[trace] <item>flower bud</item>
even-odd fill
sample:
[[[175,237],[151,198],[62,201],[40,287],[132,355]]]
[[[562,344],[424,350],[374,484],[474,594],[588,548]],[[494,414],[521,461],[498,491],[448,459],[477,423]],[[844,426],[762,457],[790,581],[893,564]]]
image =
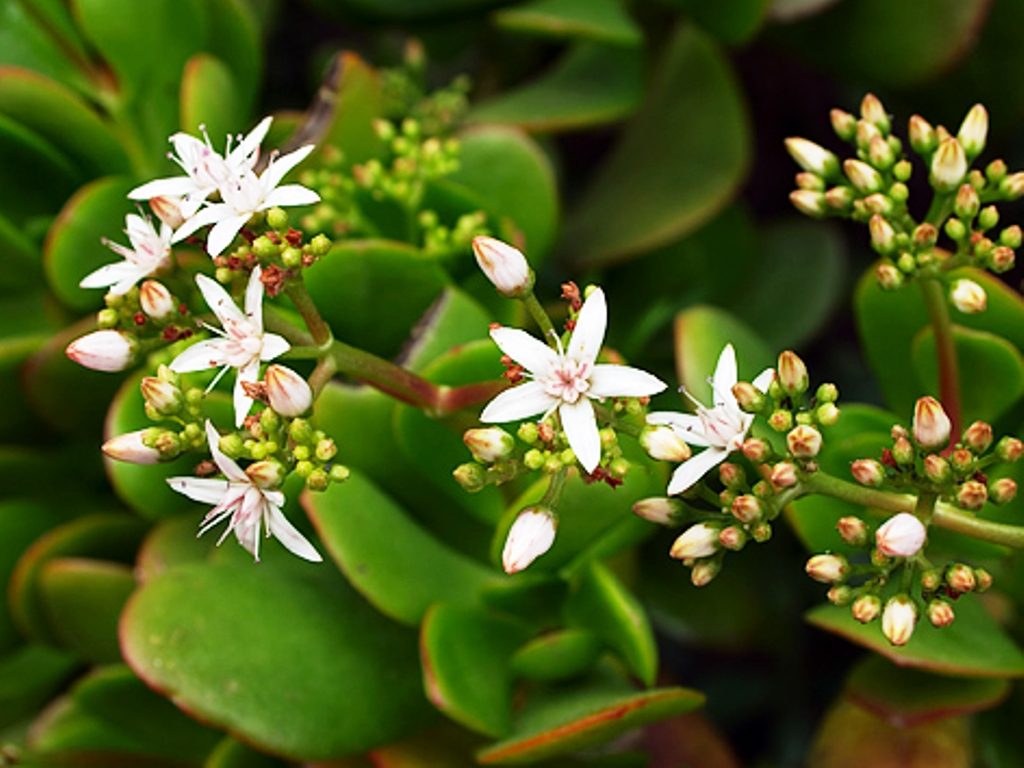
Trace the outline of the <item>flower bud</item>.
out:
[[[172,229],[177,229],[186,221],[180,210],[181,198],[172,196],[160,196],[148,199],[149,207],[158,218]]]
[[[1000,183],[999,188],[1006,198],[1010,200],[1014,200],[1024,195],[1024,172],[1016,172],[1004,178]]]
[[[923,467],[924,474],[932,483],[941,484],[947,482],[950,478],[952,474],[949,462],[938,454],[930,454],[924,458]]]
[[[852,189],[848,186],[836,186],[827,190],[824,196],[825,202],[829,209],[838,213],[844,213],[848,211],[853,204],[854,198]]]
[[[799,189],[791,192],[789,196],[790,201],[797,210],[805,215],[815,218],[822,218],[829,211],[825,196],[822,192],[806,189]]]
[[[798,458],[813,458],[820,452],[822,444],[822,436],[814,427],[806,425],[799,425],[787,433],[787,445],[791,454]]]
[[[1015,255],[1013,249],[1003,246],[998,246],[988,250],[983,253],[983,261],[993,272],[1002,273],[1012,269],[1015,263]]]
[[[526,507],[519,514],[508,532],[502,555],[503,568],[507,574],[514,574],[525,569],[536,559],[549,550],[554,541],[556,530],[556,520],[551,510],[545,507]]]
[[[981,509],[987,500],[988,496],[988,492],[986,486],[981,482],[974,480],[968,480],[960,485],[957,495],[957,504],[964,509],[975,511]]]
[[[833,176],[838,173],[839,164],[836,155],[813,142],[803,138],[792,137],[785,140],[785,147],[797,164],[804,170],[825,178]]]
[[[820,554],[811,557],[806,563],[805,570],[812,579],[821,583],[832,584],[844,581],[849,572],[849,564],[844,556],[831,554]]]
[[[989,496],[993,503],[1000,505],[1008,503],[1014,499],[1017,493],[1018,488],[1017,484],[1013,479],[1004,477],[993,481],[989,483],[988,490]]]
[[[945,580],[947,585],[953,592],[960,593],[967,593],[973,591],[977,585],[977,580],[973,569],[968,565],[961,563],[955,563],[948,567],[945,574]]]
[[[781,490],[796,485],[798,479],[795,466],[790,462],[779,462],[773,466],[769,477],[769,481],[772,487],[776,490]]]
[[[854,138],[856,132],[857,120],[852,114],[840,109],[832,109],[830,112],[830,119],[833,129],[839,138],[845,141],[849,141]]]
[[[703,561],[695,564],[691,570],[691,583],[696,587],[701,587],[705,586],[709,583],[717,576],[721,569],[721,564],[717,561]]]
[[[867,150],[871,142],[877,139],[884,142],[885,140],[878,128],[871,122],[864,120],[857,121],[856,134],[856,142],[859,149],[863,151]]]
[[[478,492],[484,488],[486,484],[486,472],[479,464],[472,462],[468,462],[458,466],[453,472],[453,476],[457,483],[466,491],[472,493]]]
[[[934,128],[923,118],[918,115],[913,115],[909,121],[908,130],[911,147],[919,154],[925,155],[931,152],[937,146],[938,140]]]
[[[139,303],[142,310],[147,316],[155,320],[163,320],[174,314],[176,310],[176,305],[172,296],[165,286],[156,280],[146,280],[141,284],[139,294]]]
[[[731,525],[721,530],[719,534],[719,542],[722,547],[730,551],[738,551],[742,549],[748,538],[743,529],[735,525]]]
[[[499,292],[506,297],[515,298],[523,295],[533,287],[534,276],[524,255],[517,249],[497,239],[485,236],[476,236],[472,243],[474,252],[478,265]]]
[[[983,151],[986,143],[988,128],[988,112],[981,103],[974,105],[966,115],[957,134],[957,138],[969,158],[973,158]]]
[[[988,205],[979,212],[978,219],[978,225],[981,230],[988,230],[993,228],[999,223],[999,216],[998,209],[993,205]]]
[[[670,556],[676,559],[687,560],[709,557],[717,551],[719,546],[718,539],[719,527],[706,523],[700,523],[690,527],[675,540],[670,550]]]
[[[1024,442],[1015,437],[1005,436],[997,444],[995,451],[1000,460],[1011,463],[1017,461],[1024,452]]]
[[[863,161],[848,158],[843,164],[843,170],[855,189],[862,194],[870,194],[880,191],[884,182],[878,171]]]
[[[872,123],[877,126],[882,133],[888,133],[890,126],[890,121],[882,103],[873,93],[867,93],[861,101],[860,110],[863,119]]]
[[[987,296],[983,287],[974,281],[967,279],[957,279],[950,287],[950,300],[959,311],[966,314],[975,314],[985,311],[987,304]]]
[[[851,467],[851,473],[856,481],[862,485],[873,487],[879,486],[885,480],[885,471],[881,463],[873,459],[859,459],[852,462]]]
[[[854,516],[844,516],[837,521],[837,530],[843,541],[852,546],[858,547],[862,546],[866,543],[868,534],[867,526],[861,518]]]
[[[962,184],[957,193],[954,203],[954,212],[962,220],[969,221],[975,217],[980,209],[980,199],[977,190],[969,184]]]
[[[475,458],[484,463],[491,463],[507,457],[512,453],[515,443],[514,438],[502,429],[496,427],[468,429],[463,436],[463,441]]]
[[[927,615],[930,622],[935,628],[944,628],[952,624],[955,618],[955,614],[951,605],[948,601],[938,599],[934,599],[927,605]]]
[[[914,450],[909,440],[903,437],[898,437],[894,442],[891,451],[894,461],[901,466],[907,466],[912,464],[914,460]]]
[[[893,290],[901,286],[903,280],[903,276],[895,266],[890,263],[881,263],[876,268],[876,278],[880,287],[884,290]]]
[[[951,430],[951,422],[939,402],[933,397],[927,396],[920,398],[916,401],[912,427],[912,434],[917,445],[923,448],[930,449],[943,448],[948,444]]]
[[[136,350],[136,342],[125,333],[114,330],[98,330],[74,340],[66,349],[66,355],[75,362],[89,369],[105,372],[115,372],[124,370],[133,362]]]
[[[1013,249],[1020,247],[1024,241],[1024,233],[1019,225],[1012,225],[1005,228],[1000,232],[999,239],[1000,245]]]
[[[918,518],[910,513],[903,512],[892,517],[879,527],[875,537],[877,549],[883,554],[889,557],[911,557],[917,554],[923,547],[926,537],[926,528]]]
[[[886,169],[894,164],[896,157],[889,143],[881,136],[874,136],[868,144],[868,155],[870,162],[875,168],[882,169]]]
[[[249,465],[245,470],[246,474],[254,484],[260,488],[267,489],[279,488],[286,475],[284,468],[280,463],[274,460],[262,460]]]
[[[154,448],[146,446],[143,440],[143,436],[147,430],[139,430],[117,436],[106,441],[102,446],[103,453],[111,459],[137,464],[154,464],[161,460],[161,453]]]
[[[892,645],[899,646],[905,645],[912,636],[918,616],[917,606],[907,595],[899,595],[887,601],[882,617],[882,632]]]
[[[140,384],[140,390],[147,404],[160,415],[172,415],[180,411],[183,404],[183,398],[181,390],[174,384],[157,377],[149,376],[143,378]]]
[[[303,377],[289,368],[276,364],[271,364],[267,369],[265,375],[266,392],[270,406],[276,413],[286,417],[297,417],[309,410],[313,398],[311,389]]]
[[[741,381],[734,385],[731,390],[733,395],[736,399],[740,409],[748,413],[759,413],[764,407],[766,400],[764,393],[760,391],[750,382]]]
[[[974,573],[976,581],[976,586],[975,591],[979,593],[985,592],[992,586],[993,580],[992,576],[986,569],[980,568],[975,568]]]
[[[632,507],[633,513],[643,519],[656,524],[670,526],[678,524],[683,514],[684,508],[682,503],[676,499],[663,497],[649,497],[635,502]]]
[[[785,392],[789,395],[797,395],[807,391],[809,379],[806,366],[800,357],[793,351],[787,350],[780,354],[777,361],[778,381]]]
[[[749,438],[741,445],[741,451],[746,458],[752,462],[757,463],[763,462],[770,456],[770,448],[766,442],[758,438]]]
[[[930,181],[937,190],[948,192],[954,190],[960,185],[967,173],[967,158],[961,145],[955,138],[948,138],[941,142],[932,159]]]
[[[851,606],[851,613],[854,619],[863,624],[869,623],[876,619],[881,611],[881,601],[876,595],[863,595],[854,600]]]
[[[838,421],[840,416],[840,410],[833,402],[826,402],[818,406],[815,412],[815,417],[819,424],[826,427],[835,425]]]
[[[734,490],[741,488],[746,483],[746,477],[743,468],[736,464],[729,462],[724,462],[719,467],[719,478],[725,487]]]
[[[783,432],[788,430],[792,427],[793,421],[793,415],[789,410],[783,409],[777,409],[769,416],[768,421],[770,427],[777,432]]]
[[[763,516],[764,508],[762,502],[756,496],[749,494],[744,494],[736,497],[731,504],[731,511],[734,517],[742,523],[749,524],[757,521]]]
[[[641,445],[650,456],[656,460],[674,462],[683,462],[691,457],[692,452],[689,446],[671,427],[659,425],[660,426],[647,426],[642,430],[639,440]]]
[[[826,593],[827,600],[834,605],[841,606],[848,604],[852,600],[854,592],[849,586],[843,585],[833,585]]]
[[[819,176],[813,173],[805,172],[796,173],[795,179],[798,189],[821,193],[825,192],[826,186],[824,180]],[[822,197],[821,203],[824,204],[824,198]]]
[[[963,433],[963,442],[975,453],[980,455],[986,451],[991,446],[993,439],[993,431],[991,425],[983,421],[978,420],[972,423]]]
[[[892,253],[895,248],[895,233],[892,227],[886,219],[879,215],[874,214],[869,221],[869,231],[871,238],[872,247],[878,252],[884,255]]]

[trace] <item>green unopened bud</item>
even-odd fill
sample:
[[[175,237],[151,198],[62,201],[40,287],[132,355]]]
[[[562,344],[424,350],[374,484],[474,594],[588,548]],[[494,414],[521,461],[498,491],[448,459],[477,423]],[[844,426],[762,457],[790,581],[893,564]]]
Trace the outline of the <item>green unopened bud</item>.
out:
[[[963,241],[968,236],[968,229],[964,222],[956,218],[950,218],[944,226],[944,230],[948,237],[957,242]]]
[[[1024,172],[1017,172],[1003,178],[999,186],[1000,192],[1009,200],[1015,200],[1024,195]]]
[[[913,115],[909,121],[908,130],[911,147],[919,154],[926,155],[933,151],[938,144],[936,133],[933,127],[923,118],[918,115]]]
[[[892,166],[896,159],[892,149],[887,141],[882,136],[876,136],[868,143],[868,155],[871,165],[878,169],[883,170],[887,169]]]
[[[793,420],[793,416],[790,411],[783,409],[776,409],[770,416],[768,420],[769,426],[777,432],[785,432],[792,428]]]
[[[973,591],[977,585],[977,580],[973,569],[968,565],[961,563],[956,563],[949,566],[945,573],[945,581],[948,587],[955,592],[960,593],[967,593]]]
[[[986,591],[992,586],[993,580],[992,576],[986,569],[980,568],[975,568],[974,572],[976,583],[975,591],[981,593]]]
[[[928,603],[926,611],[929,621],[935,628],[945,628],[952,624],[955,618],[955,614],[951,605],[948,601],[941,599],[934,599]]]
[[[539,428],[535,422],[524,422],[519,427],[517,431],[517,436],[524,442],[531,445],[537,442],[539,435]]]
[[[303,419],[298,418],[293,419],[289,427],[289,436],[296,444],[308,444],[312,442],[313,438],[313,430],[307,419]]]
[[[960,485],[957,494],[957,505],[968,510],[975,511],[980,510],[984,505],[988,498],[987,486],[975,480],[968,480]]]
[[[771,454],[770,448],[766,442],[758,438],[748,438],[742,443],[741,451],[746,458],[755,463],[760,463],[766,460]]]
[[[510,456],[514,448],[515,442],[513,437],[502,429],[497,427],[469,429],[463,434],[463,441],[476,459],[485,463],[491,463]]]
[[[967,158],[963,148],[955,138],[948,138],[941,143],[932,158],[930,180],[933,187],[940,191],[953,191],[959,187],[967,173]]]
[[[845,141],[850,141],[855,137],[857,126],[857,120],[852,114],[840,109],[832,109],[830,112],[830,118],[833,129],[839,138]]]
[[[160,415],[172,415],[177,413],[181,410],[183,403],[183,397],[180,389],[173,384],[158,377],[148,376],[142,379],[140,386],[142,394],[147,404]]]
[[[1024,452],[1024,442],[1015,437],[1005,436],[997,444],[995,451],[1000,460],[1006,462],[1016,462]]]
[[[741,409],[748,413],[760,413],[764,408],[767,401],[763,393],[761,392],[749,382],[739,382],[733,386],[731,391]]]
[[[916,271],[918,264],[918,260],[911,253],[904,251],[899,256],[896,261],[896,265],[900,272],[908,275],[912,274]],[[923,252],[919,258],[923,258]]]
[[[474,462],[468,462],[458,466],[453,472],[453,476],[457,483],[465,490],[472,493],[480,491],[486,484],[486,471],[478,464]]]
[[[823,383],[817,388],[815,397],[818,403],[833,403],[837,401],[839,397],[839,392],[837,386],[833,383]]]
[[[923,464],[923,470],[927,479],[934,483],[939,484],[947,482],[952,477],[952,471],[950,467],[949,462],[938,454],[930,454],[925,457]]]
[[[261,235],[254,240],[252,246],[253,253],[261,259],[270,259],[278,253],[279,249],[278,245],[273,242],[270,238],[265,235]]]
[[[882,176],[874,168],[862,161],[848,158],[843,165],[843,170],[855,189],[862,194],[871,194],[881,190],[883,183]]]
[[[290,246],[284,249],[281,253],[281,259],[284,266],[289,269],[294,269],[302,266],[303,255],[302,251],[298,248]]]
[[[1008,247],[1012,249],[1016,249],[1020,247],[1022,243],[1022,229],[1017,225],[1012,225],[1000,231],[999,240],[1000,245]]]
[[[854,619],[863,624],[869,623],[873,621],[880,615],[882,606],[879,598],[874,595],[862,595],[854,600],[851,606],[851,613]]]
[[[796,174],[795,180],[798,189],[819,193],[823,193],[826,188],[825,182],[821,177],[816,174],[808,172],[801,172]],[[823,198],[821,203],[824,204]]]
[[[524,464],[528,469],[535,470],[541,469],[547,461],[544,452],[537,449],[532,449],[527,451],[523,458]]]
[[[329,484],[329,477],[326,471],[322,469],[314,469],[306,479],[306,487],[311,491],[318,492],[326,490]]]
[[[825,202],[829,209],[837,213],[845,213],[850,209],[854,201],[854,194],[852,189],[848,186],[837,186],[829,189],[825,194]]]
[[[244,450],[244,440],[236,431],[220,436],[218,443],[219,449],[226,455],[231,458],[236,459],[242,457]]]
[[[732,462],[724,462],[719,467],[719,479],[725,487],[734,490],[741,489],[746,483],[746,476],[742,467]]]
[[[904,278],[900,271],[892,263],[883,262],[876,267],[876,278],[880,287],[884,290],[894,290],[898,288],[902,285]]]
[[[989,163],[985,170],[985,175],[989,182],[997,185],[1006,177],[1008,170],[1005,162],[1001,159],[996,159]]]
[[[837,521],[836,527],[839,534],[843,541],[852,546],[859,547],[863,546],[868,541],[868,532],[867,525],[859,517],[853,516],[844,516]]]
[[[779,355],[777,362],[778,381],[785,393],[791,396],[801,394],[808,389],[809,378],[806,366],[800,357],[794,351],[786,350]]]
[[[820,554],[811,557],[806,563],[805,570],[812,579],[821,583],[832,584],[844,582],[849,573],[849,563],[843,555],[827,554]]]
[[[683,462],[692,455],[689,445],[678,435],[674,429],[668,426],[657,425],[645,427],[641,432],[639,439],[640,444],[651,457],[659,461]]]
[[[336,482],[338,483],[343,482],[349,478],[350,474],[350,470],[346,466],[339,464],[335,464],[331,466],[329,474],[331,482]]]
[[[839,420],[841,413],[839,408],[833,403],[824,403],[819,405],[815,412],[816,419],[820,425],[827,427],[835,425]]]
[[[761,521],[752,526],[749,531],[751,536],[756,543],[764,543],[770,540],[772,536],[772,528],[769,522]]]
[[[664,497],[652,497],[639,500],[633,504],[632,511],[638,516],[647,521],[661,525],[670,526],[675,526],[680,523],[684,515],[684,508],[682,503],[675,499]]]
[[[275,230],[282,231],[288,228],[289,224],[289,219],[286,211],[279,207],[273,207],[267,211],[266,217],[267,225]]]
[[[913,166],[909,161],[904,159],[897,162],[893,167],[893,175],[899,182],[903,183],[908,182],[912,175]]]
[[[875,487],[881,485],[885,478],[885,471],[881,463],[873,459],[865,459],[854,460],[851,465],[851,472],[856,481],[864,486]]]
[[[785,140],[785,146],[791,156],[803,170],[828,179],[838,174],[838,159],[833,153],[806,139],[796,137],[792,137]]]
[[[989,497],[994,504],[1001,505],[1008,503],[1014,499],[1017,493],[1018,487],[1016,482],[1011,478],[1004,477],[990,482],[988,486]]]
[[[315,450],[315,454],[318,460],[325,462],[329,461],[337,454],[337,448],[335,442],[329,438],[318,440]]]
[[[780,490],[792,487],[798,482],[798,478],[796,468],[794,464],[787,461],[776,463],[772,468],[769,477],[769,482],[774,490]]]
[[[717,576],[721,569],[721,560],[704,560],[695,563],[691,570],[691,583],[696,587],[702,587],[707,585]]]
[[[893,201],[890,197],[881,193],[876,193],[863,198],[862,203],[864,207],[869,213],[884,216],[890,215],[895,208]]]
[[[323,256],[327,254],[332,246],[331,240],[325,234],[318,234],[309,242],[310,250],[315,256]]]
[[[966,220],[971,220],[977,214],[980,209],[980,199],[977,190],[969,184],[962,184],[959,189],[956,196],[954,206],[954,211],[959,218]]]
[[[845,585],[833,585],[826,593],[827,600],[834,605],[841,606],[848,605],[853,598],[854,594],[853,589]]]
[[[800,189],[790,192],[790,200],[796,209],[805,215],[815,218],[820,218],[826,215],[828,208],[826,201],[825,196],[822,192],[805,189]]]
[[[867,93],[862,99],[860,107],[860,112],[863,119],[872,123],[883,133],[888,133],[891,127],[890,120],[881,101],[873,93]]]
[[[969,111],[963,121],[957,135],[958,140],[968,157],[972,159],[982,152],[986,143],[989,122],[987,110],[980,103],[974,105]]]
[[[903,466],[907,466],[913,463],[914,459],[914,449],[909,440],[903,437],[899,437],[893,442],[892,455],[897,464]]]
[[[719,533],[719,543],[723,549],[731,551],[740,551],[744,546],[749,538],[746,533],[741,527],[734,525],[723,528]]]
[[[999,246],[990,249],[983,254],[983,261],[993,272],[1002,273],[1011,270],[1015,263],[1015,255],[1013,250],[1005,246]]]
[[[245,469],[245,473],[256,486],[263,489],[271,489],[278,488],[283,481],[286,474],[284,468],[279,462],[271,460],[265,460],[256,462],[250,465]]]

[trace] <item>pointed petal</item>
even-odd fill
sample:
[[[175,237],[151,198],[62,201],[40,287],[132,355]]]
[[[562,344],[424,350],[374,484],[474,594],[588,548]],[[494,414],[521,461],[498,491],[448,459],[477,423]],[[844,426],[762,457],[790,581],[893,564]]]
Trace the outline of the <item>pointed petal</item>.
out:
[[[236,429],[241,426],[252,407],[254,400],[246,393],[243,383],[253,384],[257,381],[259,369],[259,359],[255,359],[238,370],[233,391],[233,402],[235,415]]]
[[[559,408],[559,416],[567,439],[579,462],[588,473],[592,472],[600,462],[601,452],[601,444],[593,407],[589,400],[584,398],[573,404],[563,403]]]
[[[196,192],[197,188],[193,180],[187,175],[157,179],[141,185],[131,190],[128,194],[128,198],[134,200],[147,200],[157,197],[167,196],[180,197]]]
[[[195,501],[210,504],[219,504],[230,489],[228,481],[219,479],[179,476],[167,478],[168,485],[174,490]]]
[[[124,295],[141,279],[150,274],[150,270],[143,267],[141,268],[136,266],[134,270],[130,273],[126,273],[120,281],[111,286],[109,292],[115,295]]]
[[[703,447],[710,444],[704,433],[704,424],[697,416],[678,412],[652,412],[647,415],[647,423],[653,425],[663,425],[672,427],[684,441],[692,446]]]
[[[679,465],[673,474],[667,490],[669,495],[675,495],[683,492],[691,487],[713,468],[725,460],[729,452],[723,449],[709,447]]]
[[[174,233],[172,237],[172,243],[178,243],[203,227],[217,222],[236,213],[230,206],[223,203],[218,203],[206,207],[185,221]]]
[[[245,323],[246,318],[227,292],[219,283],[203,274],[196,274],[196,282],[207,304],[217,317],[225,328],[232,324],[238,325]]]
[[[205,370],[226,365],[226,356],[222,349],[223,343],[221,339],[208,339],[193,344],[178,355],[170,364],[171,370],[178,373],[184,373]]]
[[[732,387],[738,382],[737,366],[734,348],[731,344],[727,344],[723,349],[718,359],[713,377],[715,400],[716,404],[721,393],[731,392]]]
[[[639,397],[652,395],[664,390],[668,386],[655,376],[642,370],[628,366],[600,364],[595,366],[590,379],[590,388],[586,394],[598,397]]]
[[[128,260],[105,265],[87,275],[79,283],[80,288],[106,288],[123,280],[128,276],[137,274],[138,268]]]
[[[264,288],[261,278],[262,274],[261,266],[257,265],[253,270],[247,284],[244,300],[244,313],[258,334],[262,334],[263,327],[262,316]]]
[[[263,189],[268,193],[279,185],[284,176],[311,153],[315,149],[315,145],[307,145],[280,157],[271,162],[260,177],[260,182]]]
[[[251,485],[251,481],[245,473],[236,462],[222,452],[219,447],[220,435],[210,420],[206,420],[205,424],[208,446],[215,463],[228,480]]]
[[[501,423],[513,421],[543,413],[555,406],[559,401],[546,393],[542,384],[535,381],[529,381],[506,390],[498,395],[487,404],[480,416],[480,420],[485,423]]]
[[[299,557],[312,562],[322,562],[322,557],[304,536],[291,524],[280,509],[266,501],[269,508],[267,524],[271,533],[291,552]]]
[[[553,349],[526,332],[519,329],[501,327],[490,330],[490,335],[502,352],[536,375],[543,375],[558,363],[558,355]]]
[[[271,125],[273,118],[268,116],[253,128],[226,158],[228,163],[232,167],[240,167],[245,160],[258,151]]]
[[[268,193],[259,207],[259,211],[278,206],[282,207],[310,205],[320,202],[321,198],[318,193],[298,184],[288,184],[276,188]]]
[[[251,214],[247,212],[240,214],[230,215],[219,220],[212,228],[207,238],[206,252],[212,257],[217,257],[228,247],[249,219]]]
[[[767,368],[758,375],[752,382],[753,386],[765,394],[769,387],[774,380],[775,376],[775,370],[772,368]]]
[[[290,348],[290,344],[283,337],[276,334],[268,333],[263,335],[263,343],[260,356],[261,360],[266,361],[272,360],[287,352]]]
[[[607,309],[605,297],[603,291],[599,288],[594,290],[584,303],[577,318],[576,324],[568,345],[567,355],[581,362],[592,364],[596,359],[602,345],[607,325]]]

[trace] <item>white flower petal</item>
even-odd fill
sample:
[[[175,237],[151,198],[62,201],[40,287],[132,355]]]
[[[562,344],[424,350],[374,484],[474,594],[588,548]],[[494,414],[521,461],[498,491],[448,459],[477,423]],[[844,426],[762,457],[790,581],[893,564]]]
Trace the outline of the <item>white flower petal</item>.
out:
[[[244,298],[244,312],[250,323],[257,333],[262,334],[263,329],[262,314],[262,307],[264,292],[264,287],[261,279],[262,271],[258,264],[253,270],[248,281]]]
[[[105,265],[87,275],[79,283],[80,288],[105,288],[120,282],[130,276],[138,274],[138,267],[129,261],[122,261]]]
[[[261,121],[235,148],[226,158],[228,165],[233,168],[240,168],[247,167],[251,169],[253,161],[257,158],[260,147],[271,125],[273,118],[269,116]]]
[[[653,395],[664,390],[667,385],[655,376],[642,370],[628,366],[601,364],[595,366],[590,379],[590,388],[586,394],[601,397],[637,397]]]
[[[211,504],[219,504],[229,490],[229,483],[225,480],[209,478],[200,478],[179,476],[167,478],[168,485],[174,490],[195,501]]]
[[[241,483],[252,483],[249,478],[236,462],[222,452],[219,447],[220,436],[211,421],[207,419],[205,426],[209,449],[214,460],[220,470],[229,480]]]
[[[697,482],[714,467],[723,462],[730,453],[726,450],[714,447],[709,447],[679,465],[673,474],[667,490],[669,496],[684,492]]]
[[[235,214],[231,207],[223,203],[219,203],[208,206],[186,220],[173,234],[172,243],[180,242],[203,227],[215,223]]]
[[[170,364],[171,370],[178,373],[194,372],[222,366],[227,364],[226,355],[223,349],[223,341],[219,339],[208,339],[193,344],[178,355]]]
[[[166,196],[175,197],[182,197],[196,191],[196,186],[193,180],[187,176],[165,177],[148,182],[133,189],[128,193],[128,198],[134,200],[149,200],[153,198]]]
[[[603,343],[607,322],[607,309],[605,297],[603,291],[599,288],[591,293],[582,306],[566,351],[567,356],[571,357],[582,363],[594,363]]]
[[[737,383],[738,379],[736,356],[732,344],[727,344],[720,353],[713,376],[714,402],[718,403],[720,395],[727,393],[731,394],[732,387]]]
[[[567,439],[578,460],[585,470],[590,473],[598,466],[601,456],[601,443],[593,407],[589,400],[582,399],[574,404],[563,403],[559,408],[559,416]]]
[[[542,384],[535,381],[529,381],[518,385],[502,392],[489,402],[480,415],[480,420],[485,423],[501,423],[514,421],[545,412],[560,402],[546,393]]]
[[[208,234],[206,248],[208,254],[212,257],[218,257],[231,243],[250,218],[250,212],[229,215],[216,222]]]
[[[242,325],[246,323],[246,318],[227,292],[219,283],[203,274],[196,274],[196,282],[208,306],[225,328],[232,324],[237,325]]]
[[[292,152],[274,159],[264,171],[260,178],[261,187],[267,192],[277,187],[286,174],[302,161],[315,149],[315,145],[306,145]]]
[[[517,363],[536,375],[543,375],[558,363],[558,355],[553,349],[526,332],[519,329],[501,327],[490,330],[490,335],[502,352],[510,357]]]
[[[310,543],[290,522],[278,508],[268,502],[267,521],[270,532],[292,553],[308,561],[315,562],[322,562],[322,557]]]
[[[251,409],[254,401],[245,390],[244,383],[253,384],[257,381],[259,372],[259,359],[254,359],[238,370],[233,392],[233,401],[235,416],[235,426],[240,427]]]
[[[109,292],[115,295],[123,295],[133,288],[140,279],[149,275],[151,270],[136,267],[131,273],[126,273],[122,279],[110,287]]]
[[[752,382],[753,386],[765,394],[775,378],[775,372],[774,368],[767,368],[758,375]]]
[[[269,361],[274,359],[287,352],[290,348],[288,341],[281,336],[276,334],[268,333],[263,335],[263,343],[260,356],[261,361]]]
[[[672,427],[683,440],[692,446],[701,447],[711,445],[704,432],[704,424],[700,418],[691,414],[676,412],[653,412],[648,414],[646,421],[652,425],[662,425]]]
[[[274,189],[268,193],[257,209],[264,210],[277,206],[283,207],[294,206],[311,205],[320,202],[321,198],[316,192],[298,184],[288,184]]]

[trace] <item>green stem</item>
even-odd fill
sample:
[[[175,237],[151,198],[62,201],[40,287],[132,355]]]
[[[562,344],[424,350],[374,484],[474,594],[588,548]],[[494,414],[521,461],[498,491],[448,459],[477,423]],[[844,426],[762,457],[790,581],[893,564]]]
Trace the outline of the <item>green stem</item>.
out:
[[[953,210],[955,199],[955,192],[937,192],[934,196],[924,221],[938,227],[942,224]]]
[[[942,283],[934,278],[927,278],[920,281],[926,307],[934,335],[938,365],[939,387],[939,399],[951,422],[951,441],[955,442],[960,434],[961,413],[959,375],[955,343],[948,305]]]
[[[558,335],[547,313],[542,306],[531,289],[526,295],[520,298],[542,332],[543,338],[550,344],[554,345]]]
[[[916,512],[919,500],[911,494],[900,494],[863,487],[820,471],[804,478],[800,484],[804,493],[819,493],[863,506],[876,508],[895,513],[902,512]],[[948,503],[937,501],[930,524],[981,540],[1014,548],[1024,548],[1024,527],[993,522],[981,519]]]
[[[918,497],[915,507],[914,514],[923,524],[928,525],[932,521],[938,497],[934,492],[921,492]]]
[[[567,478],[568,469],[564,467],[554,474],[544,496],[540,502],[540,506],[544,506],[553,511],[556,510],[559,501]]]
[[[332,333],[328,324],[324,321],[306,287],[300,274],[298,278],[290,282],[285,289],[285,293],[291,300],[302,317],[311,335],[315,345],[322,346],[329,344],[332,338]]]

